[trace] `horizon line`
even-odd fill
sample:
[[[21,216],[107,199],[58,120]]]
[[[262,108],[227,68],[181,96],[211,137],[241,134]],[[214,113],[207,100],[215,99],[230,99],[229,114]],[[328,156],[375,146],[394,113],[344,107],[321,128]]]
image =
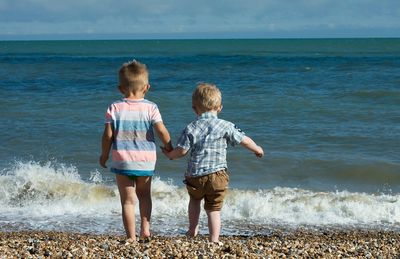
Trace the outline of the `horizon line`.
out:
[[[400,36],[332,36],[328,37],[314,36],[305,36],[301,37],[297,36],[273,37],[117,37],[115,34],[115,37],[95,37],[101,35],[93,35],[93,37],[84,37],[80,38],[76,36],[88,35],[84,34],[75,35],[75,34],[62,35],[62,37],[54,37],[54,34],[43,34],[39,35],[26,35],[15,37],[15,38],[10,35],[3,37],[7,35],[0,35],[0,41],[120,41],[131,40],[136,41],[165,40],[165,41],[172,40],[306,40],[339,39],[400,39]],[[71,38],[67,36],[75,36]],[[34,36],[32,38],[29,36]]]

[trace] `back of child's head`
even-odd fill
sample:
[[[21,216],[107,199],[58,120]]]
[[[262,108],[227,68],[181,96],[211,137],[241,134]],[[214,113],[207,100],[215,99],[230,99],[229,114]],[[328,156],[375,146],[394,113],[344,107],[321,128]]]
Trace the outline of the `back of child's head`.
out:
[[[202,83],[198,84],[192,96],[192,101],[193,103],[200,112],[206,112],[208,111],[217,110],[221,108],[222,100],[222,96],[220,90],[215,86],[217,85],[206,83]]]
[[[119,71],[119,86],[122,90],[134,93],[143,90],[148,83],[148,71],[146,65],[139,62],[135,60],[123,64]]]

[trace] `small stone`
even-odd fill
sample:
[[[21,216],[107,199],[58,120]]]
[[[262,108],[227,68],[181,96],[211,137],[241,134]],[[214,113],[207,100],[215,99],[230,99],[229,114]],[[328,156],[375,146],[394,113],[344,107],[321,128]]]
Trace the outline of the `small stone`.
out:
[[[39,251],[37,249],[32,247],[33,248],[29,248],[28,251],[29,253],[33,255],[37,253]]]
[[[104,242],[101,246],[102,249],[108,251],[109,249],[109,245],[105,243]]]

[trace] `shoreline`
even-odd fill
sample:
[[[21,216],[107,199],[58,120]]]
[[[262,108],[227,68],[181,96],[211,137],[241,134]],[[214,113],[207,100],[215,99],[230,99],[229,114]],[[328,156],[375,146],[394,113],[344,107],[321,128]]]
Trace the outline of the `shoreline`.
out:
[[[118,258],[122,257],[129,258],[135,257],[142,258],[242,258],[309,257],[314,258],[318,257],[331,258],[343,257],[354,258],[396,258],[400,256],[400,236],[398,232],[394,231],[368,230],[331,230],[321,231],[298,230],[291,232],[272,231],[270,235],[250,236],[221,236],[219,244],[209,243],[205,234],[192,239],[182,236],[163,236],[157,235],[148,240],[142,240],[132,243],[127,243],[124,236],[118,235],[103,235],[60,232],[32,231],[10,232],[0,232],[0,258],[7,258],[16,256],[33,258],[58,258],[79,257],[90,258],[97,257]]]

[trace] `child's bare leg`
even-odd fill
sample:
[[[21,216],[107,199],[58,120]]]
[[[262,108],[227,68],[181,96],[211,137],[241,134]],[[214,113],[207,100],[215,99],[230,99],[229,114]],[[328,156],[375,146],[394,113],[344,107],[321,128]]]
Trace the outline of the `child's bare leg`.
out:
[[[148,237],[151,235],[150,230],[150,221],[152,208],[151,189],[151,177],[137,177],[136,180],[136,193],[139,201],[139,205],[141,221],[141,227],[140,236],[143,237]]]
[[[208,221],[209,235],[209,241],[214,242],[218,242],[219,240],[220,231],[221,225],[220,215],[220,211],[213,211],[207,210]]]
[[[187,233],[189,236],[193,237],[197,236],[198,232],[198,228],[199,218],[201,207],[201,200],[197,200],[191,197],[190,196],[189,207],[188,205],[189,223],[189,229]]]
[[[116,174],[116,180],[118,187],[121,201],[122,213],[123,222],[126,233],[128,239],[136,240],[135,229],[135,204],[136,200],[135,187],[133,181],[126,176],[122,175]]]

